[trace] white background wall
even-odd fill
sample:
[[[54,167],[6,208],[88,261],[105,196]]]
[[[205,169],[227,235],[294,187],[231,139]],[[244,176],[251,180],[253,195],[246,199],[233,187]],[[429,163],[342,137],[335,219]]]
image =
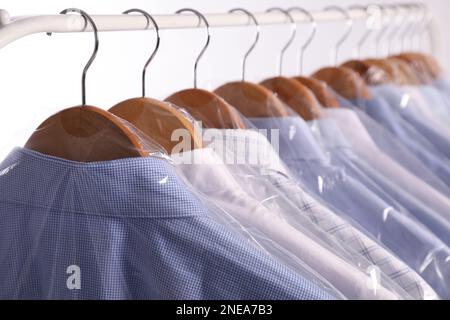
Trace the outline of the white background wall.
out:
[[[33,35],[13,43],[0,51],[0,160],[14,146],[22,145],[38,125],[46,118],[57,111],[80,103],[80,83],[81,71],[92,50],[93,35],[87,34],[55,34],[51,37],[41,34]],[[131,32],[100,33],[100,52],[87,76],[87,103],[108,109],[117,102],[140,95],[140,76],[142,66],[153,47],[154,35],[151,31]],[[107,1],[97,0],[2,0],[0,6],[8,10],[11,16],[34,14],[55,14],[68,7],[78,7],[92,14],[116,14],[130,8],[141,8],[153,14],[170,14],[183,7],[191,7],[206,13],[222,13],[236,7],[243,7],[254,12],[261,12],[273,6],[283,7],[300,6],[309,10],[321,9],[328,5],[348,6],[358,2],[354,0],[227,0],[220,1],[192,0],[111,0]],[[204,30],[161,30],[161,47],[149,70],[147,91],[149,96],[162,99],[174,92],[193,85],[193,65],[195,57],[204,42]],[[199,87],[213,89],[224,82],[239,79],[242,56],[253,37],[254,29],[248,27],[213,29],[211,43],[200,64],[198,72]],[[248,61],[247,80],[256,82],[276,74],[278,54],[288,36],[289,26],[269,26],[262,28],[260,42]],[[305,57],[305,73],[309,73],[330,63],[330,51],[345,24],[322,24],[314,41]],[[450,1],[436,0],[424,0],[436,16],[445,37],[450,26]],[[354,32],[342,49],[340,60],[351,58],[353,45],[364,30],[361,23],[355,25]],[[284,75],[295,75],[297,64],[296,47],[292,47],[286,57]],[[443,37],[443,46],[438,53],[443,65],[450,66],[450,43]],[[298,42],[307,34],[307,28],[299,28]],[[369,55],[372,49],[370,40],[364,50],[365,55]],[[402,1],[389,0],[389,4]]]

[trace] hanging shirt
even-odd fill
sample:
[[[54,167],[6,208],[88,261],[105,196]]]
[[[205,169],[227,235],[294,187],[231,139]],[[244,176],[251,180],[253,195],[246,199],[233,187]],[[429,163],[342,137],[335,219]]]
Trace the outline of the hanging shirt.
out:
[[[450,128],[448,126],[450,122],[450,99],[445,94],[435,87],[431,85],[419,85],[415,86],[403,86],[398,89],[403,89],[406,93],[411,95],[411,98],[418,102],[415,104],[418,112],[428,119],[433,121],[433,124],[438,123],[440,129],[445,127],[445,131],[449,132]]]
[[[396,108],[399,114],[407,121],[418,131],[432,144],[450,160],[450,129],[446,126],[438,125],[436,121],[433,122],[430,118],[425,118],[418,112],[417,101],[412,100],[410,95],[406,94],[394,86],[379,86],[374,87],[374,91],[386,99],[392,108]]]
[[[313,137],[307,125],[302,119],[298,118],[278,118],[250,119],[256,127],[268,129],[278,128],[280,139],[280,154],[282,159],[296,177],[308,186],[310,191],[314,192],[319,196],[341,212],[345,212],[351,218],[345,217],[349,222],[355,222],[367,232],[384,244],[425,279],[441,297],[450,297],[450,284],[445,279],[450,278],[450,251],[448,247],[426,228],[414,219],[397,211],[358,181],[349,176],[343,171],[330,165],[327,158]],[[346,124],[354,136],[360,136],[356,127]]]
[[[262,202],[250,197],[230,173],[224,164],[220,165],[213,151],[209,149],[196,149],[193,158],[199,159],[189,164],[179,164],[178,168],[182,171],[188,181],[202,193],[217,203],[243,227],[257,237],[263,237],[268,240],[260,242],[273,242],[286,249],[304,262],[328,281],[348,299],[397,299],[396,295],[381,286],[372,288],[367,285],[371,278],[320,244],[321,239],[313,238],[305,234],[306,230],[299,230],[291,225],[276,212],[268,210]],[[183,153],[183,157],[188,156]]]
[[[445,78],[441,77],[433,81],[432,85],[436,88],[448,98],[450,97],[450,83]]]
[[[270,202],[272,212],[281,211],[283,206],[285,212],[283,216],[288,222],[295,226],[305,226],[304,219],[299,220],[299,215],[306,217],[319,229],[338,242],[342,242],[349,252],[354,252],[352,261],[357,261],[361,267],[363,262],[356,255],[364,256],[371,264],[364,269],[369,270],[371,265],[377,267],[389,278],[398,285],[414,299],[436,299],[437,295],[431,287],[413,270],[386,249],[364,234],[322,204],[315,198],[308,194],[305,189],[294,180],[279,158],[278,154],[263,134],[254,130],[214,130],[215,134],[208,133],[214,129],[208,129],[207,135],[216,137],[214,143],[211,145],[223,160],[236,160],[231,164],[227,164],[227,168],[246,192],[266,206]],[[283,194],[282,200],[268,185],[267,181]],[[300,211],[291,209],[285,201],[291,201]],[[238,157],[244,158],[244,165],[238,164]],[[284,203],[280,206],[274,199],[278,199]]]
[[[378,171],[393,180],[396,184],[428,206],[437,214],[446,220],[450,220],[450,199],[402,167],[400,164],[393,160],[379,149],[359,119],[358,115],[351,110],[341,109],[328,109],[324,111],[324,116],[334,119],[345,136],[352,145],[355,151]]]
[[[138,158],[92,163],[78,163],[48,156],[24,149],[16,149],[0,165],[0,279],[0,298],[7,299],[333,299],[331,296],[309,281],[299,276],[250,244],[243,238],[212,221],[204,207],[180,179],[167,161],[157,158]]]
[[[376,96],[373,99],[356,102],[364,112],[390,132],[419,159],[432,171],[448,186],[450,186],[450,160],[443,154],[420,133],[407,121],[401,116],[398,109],[391,106],[382,97]]]

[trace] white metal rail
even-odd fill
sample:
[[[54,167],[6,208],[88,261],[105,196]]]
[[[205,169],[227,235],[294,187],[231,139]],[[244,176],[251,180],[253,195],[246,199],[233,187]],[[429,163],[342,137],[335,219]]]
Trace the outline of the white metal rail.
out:
[[[14,41],[32,34],[52,32],[53,33],[63,33],[91,31],[90,25],[85,28],[85,22],[83,17],[77,14],[63,15],[49,15],[27,16],[10,17],[7,11],[0,9],[0,49],[5,46]],[[147,26],[147,21],[145,17],[141,15],[91,15],[97,26],[99,31],[114,31],[143,30],[147,28],[152,28],[152,25]],[[178,15],[155,15],[154,17],[160,29],[171,29],[194,28],[199,27],[199,20],[194,14],[180,14]],[[211,27],[220,27],[243,26],[249,25],[252,23],[246,15],[237,14],[206,14],[205,16]],[[281,24],[289,23],[287,17],[281,13],[275,12],[271,13],[256,13],[255,15],[260,25]],[[329,21],[344,21],[345,17],[341,13],[334,11],[317,11],[312,13],[317,23]],[[304,14],[292,11],[292,16],[297,23],[309,23],[308,19]],[[366,18],[366,14],[360,10],[350,10],[349,13],[352,19],[357,20]]]

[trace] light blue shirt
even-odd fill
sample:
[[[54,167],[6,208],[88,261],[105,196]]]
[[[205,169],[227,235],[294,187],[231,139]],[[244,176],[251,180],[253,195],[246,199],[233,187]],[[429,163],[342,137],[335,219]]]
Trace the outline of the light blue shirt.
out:
[[[288,118],[256,118],[250,119],[255,126],[260,129],[268,129],[269,139],[272,132],[270,129],[278,129],[280,139],[279,148],[281,158],[296,177],[314,193],[322,198],[330,205],[347,214],[346,219],[372,236],[387,247],[421,275],[438,293],[442,298],[450,298],[450,249],[422,224],[408,215],[399,212],[361,183],[350,176],[344,171],[330,165],[327,157],[315,140],[307,124],[300,117],[290,117]]]
[[[450,160],[450,138],[440,132],[430,125],[419,115],[414,112],[414,108],[409,107],[402,104],[403,93],[399,89],[393,86],[380,86],[375,88],[375,92],[385,98],[392,109],[396,109],[399,114],[407,121],[441,153],[445,155]],[[414,100],[410,100],[407,102],[413,104]]]
[[[363,101],[362,110],[373,119],[389,131],[406,147],[448,186],[450,186],[450,160],[415,128],[414,126],[403,118],[400,113],[399,107],[394,107],[381,97],[390,96],[390,91],[396,88],[387,86],[373,87],[376,94],[373,99]]]
[[[447,80],[443,78],[436,79],[438,80],[433,81],[432,85],[442,92],[442,93],[446,95],[447,98],[450,97],[450,84]]]
[[[201,203],[176,176],[172,167],[165,160],[156,158],[136,158],[94,163],[78,163],[55,158],[24,149],[16,149],[0,165],[0,270],[0,298],[5,299],[273,299],[329,299],[333,298],[312,283],[283,266],[239,236],[211,219]]]
[[[394,205],[396,209],[406,214],[410,214],[427,227],[444,242],[450,246],[450,222],[410,194],[399,187],[391,177],[387,177],[377,171],[361,158],[353,151],[352,147],[340,130],[332,120],[318,120],[313,124],[317,129],[314,131],[319,138],[322,146],[329,156],[333,164],[341,168],[345,169],[347,173],[354,177],[385,201]]]

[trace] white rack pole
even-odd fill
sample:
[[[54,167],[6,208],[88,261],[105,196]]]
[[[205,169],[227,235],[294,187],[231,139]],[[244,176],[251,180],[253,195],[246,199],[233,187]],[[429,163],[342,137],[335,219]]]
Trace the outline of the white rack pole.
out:
[[[10,17],[7,11],[0,9],[0,49],[12,42],[26,36],[37,33],[65,33],[91,31],[89,25],[84,31],[85,23],[84,18],[77,14],[63,15],[47,15]],[[141,15],[91,15],[100,31],[117,31],[142,30],[147,27],[147,21],[145,17]],[[155,19],[161,29],[173,29],[194,28],[199,27],[199,20],[195,15],[185,14],[178,15],[154,15]],[[206,17],[212,27],[221,27],[244,26],[252,24],[246,15],[236,14],[207,14]],[[272,12],[274,13],[257,13],[255,15],[260,25],[283,24],[289,24],[285,14]],[[345,20],[341,13],[331,11],[327,12],[323,11],[312,12],[316,22],[339,21]],[[309,23],[308,17],[298,12],[293,12],[292,15],[297,23]],[[349,12],[352,18],[356,20],[367,18],[361,10],[350,10]],[[152,28],[152,24],[147,28]]]

